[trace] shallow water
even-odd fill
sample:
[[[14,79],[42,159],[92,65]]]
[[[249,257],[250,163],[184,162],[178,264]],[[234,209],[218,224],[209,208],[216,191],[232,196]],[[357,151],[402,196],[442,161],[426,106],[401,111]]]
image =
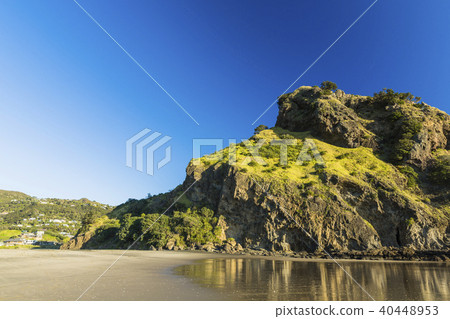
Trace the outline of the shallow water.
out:
[[[192,264],[178,267],[174,270],[176,274],[186,276],[203,287],[214,288],[223,295],[224,299],[241,300],[371,300],[371,296],[376,300],[450,300],[450,270],[447,265],[439,263],[379,262],[349,261],[339,262],[342,268],[332,261],[313,261],[277,260],[250,258],[217,258],[198,261]]]

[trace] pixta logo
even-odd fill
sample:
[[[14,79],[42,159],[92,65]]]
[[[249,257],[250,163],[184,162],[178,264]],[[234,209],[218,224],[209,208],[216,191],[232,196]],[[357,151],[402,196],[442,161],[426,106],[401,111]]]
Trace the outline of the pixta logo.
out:
[[[131,168],[135,167],[139,171],[144,172],[144,165],[147,174],[152,176],[154,175],[155,157],[155,152],[169,142],[173,138],[169,136],[164,136],[159,132],[152,132],[150,129],[146,128],[126,141],[126,166]],[[164,151],[164,158],[157,162],[156,165],[158,170],[160,169],[171,161],[171,146],[167,145]]]
[[[293,147],[298,146],[299,142],[297,139],[274,139],[270,141],[263,139],[253,140],[253,141],[242,139],[242,143],[247,151],[248,155],[243,160],[239,161],[237,160],[236,139],[228,139],[229,145],[227,154],[229,164],[233,165],[237,163],[246,165],[252,162],[265,166],[267,164],[263,157],[259,153],[261,148],[268,145],[277,146],[278,152],[277,156],[280,165],[288,165],[288,147]],[[321,166],[325,166],[325,163],[316,145],[312,139],[307,138],[301,142],[301,147],[293,164],[297,165],[301,165],[305,162],[314,161]],[[193,164],[198,166],[201,162],[201,146],[213,146],[216,152],[224,148],[224,139],[193,139]],[[224,157],[225,153],[221,153],[221,159]]]

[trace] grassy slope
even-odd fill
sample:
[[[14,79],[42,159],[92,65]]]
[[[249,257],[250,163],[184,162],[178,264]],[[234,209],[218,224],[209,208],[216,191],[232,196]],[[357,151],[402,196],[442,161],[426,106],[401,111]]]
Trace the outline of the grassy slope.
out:
[[[19,230],[1,230],[0,233],[0,241],[3,241],[19,235],[21,234],[21,231]]]
[[[323,189],[327,187],[321,182],[319,172],[324,172],[330,175],[335,175],[367,188],[373,188],[372,181],[377,180],[405,198],[419,204],[425,211],[430,212],[426,197],[415,188],[408,188],[406,184],[407,178],[393,165],[385,162],[374,155],[372,149],[363,147],[353,148],[345,148],[332,145],[311,137],[308,132],[291,132],[277,127],[263,131],[251,138],[253,146],[256,140],[263,138],[266,142],[259,153],[267,165],[262,165],[255,163],[250,164],[244,159],[250,155],[243,143],[236,145],[236,162],[235,166],[239,168],[241,172],[265,180],[282,183],[291,182],[299,184],[313,184],[316,188]],[[324,167],[317,165],[316,160],[306,161],[300,165],[296,164],[296,160],[306,139],[312,139],[325,163]],[[287,146],[293,151],[288,158],[288,165],[283,167],[279,163],[279,146],[269,146],[270,141],[283,137],[293,138],[297,139],[297,146]],[[205,168],[212,165],[219,165],[228,161],[230,157],[229,147],[218,152],[201,158],[200,162]],[[267,149],[272,149],[272,152],[267,152]]]

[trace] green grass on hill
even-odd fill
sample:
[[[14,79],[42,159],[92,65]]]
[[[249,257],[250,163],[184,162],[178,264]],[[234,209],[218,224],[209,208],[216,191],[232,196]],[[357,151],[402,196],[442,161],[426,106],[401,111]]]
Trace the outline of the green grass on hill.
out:
[[[236,161],[233,165],[239,169],[241,173],[248,174],[262,180],[272,181],[271,184],[292,182],[305,185],[315,185],[315,188],[327,188],[321,180],[322,174],[338,176],[366,188],[371,188],[376,193],[375,184],[380,183],[402,195],[406,199],[416,202],[426,211],[430,211],[428,205],[424,202],[424,198],[407,185],[407,177],[393,165],[384,161],[376,156],[372,149],[364,147],[352,148],[346,148],[335,146],[314,138],[307,132],[291,132],[277,127],[261,131],[248,141],[255,146],[258,140],[264,139],[266,143],[259,149],[259,153],[266,165],[261,164],[253,160],[249,151],[243,143],[235,144],[236,154]],[[230,147],[201,158],[199,163],[206,169],[211,166],[219,165],[229,162],[230,154]],[[315,143],[318,152],[326,165],[318,165],[311,150],[307,152],[310,156],[311,160],[298,164],[297,159],[307,138]],[[280,165],[280,146],[269,144],[273,139],[297,139],[297,145],[288,146],[288,165]]]
[[[44,234],[42,240],[44,241],[53,242],[57,242],[59,241],[57,237],[49,234]]]
[[[1,230],[0,233],[0,241],[8,240],[9,239],[13,237],[17,236],[21,234],[21,231],[19,230]]]
[[[403,175],[392,165],[376,157],[371,149],[362,147],[352,149],[339,147],[323,142],[310,136],[308,132],[292,132],[278,128],[274,128],[262,131],[254,136],[250,142],[255,146],[257,140],[262,139],[266,141],[258,152],[266,164],[262,165],[252,160],[250,153],[243,144],[236,144],[236,166],[242,171],[249,174],[274,179],[289,180],[301,183],[319,182],[319,172],[323,171],[345,177],[357,183],[361,183],[368,174],[374,175],[392,186],[396,186],[394,182],[404,179]],[[307,151],[311,159],[300,164],[296,161],[307,138],[312,139],[325,163],[324,167],[318,166],[311,151]],[[282,166],[279,158],[280,146],[269,144],[273,139],[297,139],[297,145],[288,147],[288,165]],[[202,165],[209,166],[227,162],[229,158],[229,147],[210,155],[201,158]]]

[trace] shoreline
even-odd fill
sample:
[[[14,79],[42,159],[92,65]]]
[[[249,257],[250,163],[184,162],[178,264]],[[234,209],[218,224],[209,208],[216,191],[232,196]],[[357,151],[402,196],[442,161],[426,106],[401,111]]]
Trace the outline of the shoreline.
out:
[[[197,249],[156,249],[133,249],[127,250],[137,252],[148,251],[171,252],[185,252],[215,255],[219,254],[231,257],[237,256],[252,257],[280,258],[284,259],[288,258],[293,260],[314,261],[334,260],[341,261],[375,261],[386,262],[390,261],[403,262],[427,262],[450,263],[450,249],[446,250],[426,251],[417,251],[407,248],[401,248],[385,247],[373,250],[363,251],[330,252],[331,257],[323,251],[318,253],[298,252],[273,252],[262,249],[251,249],[247,248],[240,250],[231,250],[220,247],[216,247],[211,250],[209,244],[207,248],[198,247]],[[25,251],[29,250],[36,251],[109,251],[123,251],[126,249],[116,249],[112,248],[98,249],[69,249],[53,248],[27,247],[18,246],[16,247],[0,247],[0,252],[5,250],[20,251]]]
[[[362,251],[330,252],[326,253],[324,251],[316,253],[301,252],[281,253],[276,252],[274,253],[263,250],[249,250],[244,253],[256,256],[268,256],[291,257],[295,259],[310,260],[332,260],[365,261],[387,261],[432,262],[442,262],[446,263],[450,262],[450,250],[442,251],[416,251],[406,248],[396,248],[388,247],[374,250]]]
[[[393,259],[380,259],[382,258],[374,259],[363,259],[341,258],[334,258],[332,259],[327,256],[327,258],[322,258],[318,256],[311,255],[311,257],[304,257],[284,255],[279,254],[269,255],[260,255],[247,253],[237,254],[230,254],[223,252],[192,251],[187,250],[185,251],[174,251],[174,253],[181,252],[200,254],[204,254],[206,256],[215,256],[212,258],[206,258],[204,259],[229,258],[237,259],[244,258],[253,259],[276,260],[285,260],[303,262],[337,262],[341,263],[350,262],[377,263],[434,263],[448,263],[448,261],[422,260]],[[140,250],[133,250],[136,251],[142,251]],[[166,250],[162,250],[165,251],[170,251]]]
[[[286,253],[280,252],[271,252],[264,249],[251,249],[247,248],[240,250],[231,250],[218,247],[211,249],[208,244],[207,248],[191,249],[180,249],[176,250],[166,249],[159,250],[153,249],[134,249],[128,251],[150,251],[173,252],[186,252],[215,255],[223,255],[231,257],[237,256],[250,257],[282,258],[283,259],[289,258],[293,260],[316,261],[324,260],[355,261],[375,261],[386,262],[390,261],[415,262],[427,262],[450,263],[450,250],[442,251],[417,251],[407,248],[396,248],[390,247],[373,250],[363,251],[329,252],[332,258],[325,252],[314,253],[302,252],[290,252]],[[81,249],[81,251],[113,251],[121,249]]]

